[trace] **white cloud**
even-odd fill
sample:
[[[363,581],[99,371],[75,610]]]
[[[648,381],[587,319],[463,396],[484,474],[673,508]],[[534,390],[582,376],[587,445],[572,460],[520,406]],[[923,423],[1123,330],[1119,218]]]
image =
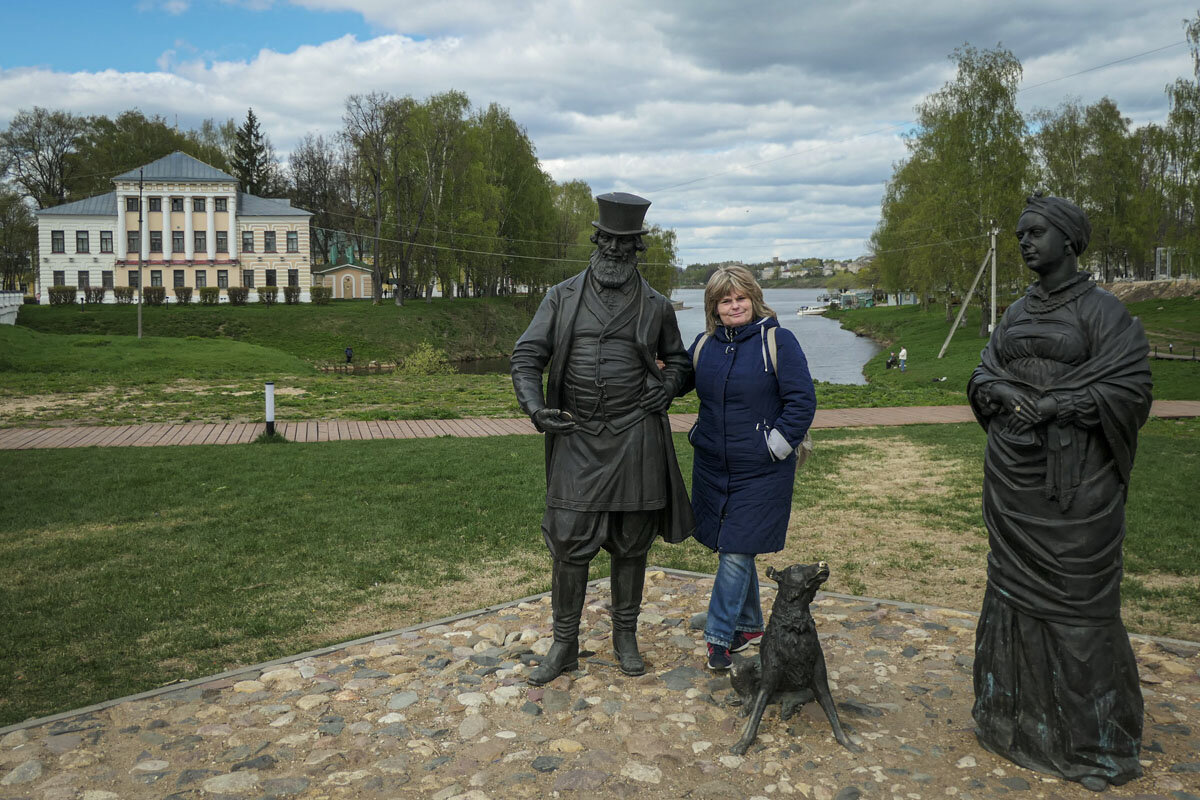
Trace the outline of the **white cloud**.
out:
[[[1022,60],[1028,87],[1182,40],[1181,20],[1195,12],[1168,0],[1053,5],[1027,0],[982,5],[952,0],[882,3],[860,0],[820,5],[771,0],[748,5],[709,0],[667,0],[654,5],[616,0],[601,5],[575,0],[466,1],[437,3],[385,0],[291,0],[310,9],[358,12],[383,34],[366,39],[346,35],[284,53],[266,47],[246,61],[199,59],[185,42],[163,53],[156,73],[122,73],[104,69],[68,74],[29,68],[0,69],[0,123],[25,106],[50,104],[80,113],[114,113],[133,106],[195,124],[203,117],[241,118],[252,105],[279,150],[285,154],[304,133],[337,131],[347,94],[377,91],[420,97],[453,88],[465,91],[477,105],[499,102],[528,130],[548,171],[559,181],[582,177],[598,192],[619,189],[644,193],[652,200],[651,221],[676,228],[684,261],[804,255],[856,256],[877,220],[882,186],[905,151],[900,136],[918,101],[954,75],[950,52],[967,41],[981,48],[1003,43]],[[1090,104],[1107,94],[1138,124],[1162,119],[1167,111],[1163,85],[1192,71],[1186,48],[1180,46],[1021,92],[1024,110],[1054,106],[1070,95]],[[243,6],[270,7],[270,0],[226,0]]]

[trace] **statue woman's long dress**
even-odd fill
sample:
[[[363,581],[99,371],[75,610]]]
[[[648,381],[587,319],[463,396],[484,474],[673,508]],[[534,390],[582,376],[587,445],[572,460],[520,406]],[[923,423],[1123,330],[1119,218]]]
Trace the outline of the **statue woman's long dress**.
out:
[[[1085,249],[1091,228],[1081,210],[1060,198],[1033,197],[1018,226],[1022,255],[1040,279],[1009,308],[994,333],[967,388],[973,410],[988,434],[982,509],[989,534],[988,582],[976,640],[974,716],[981,745],[1023,766],[1078,781],[1094,791],[1141,776],[1139,757],[1143,712],[1136,662],[1120,614],[1124,506],[1139,430],[1152,402],[1147,342],[1140,321],[1131,318],[1122,303],[1077,269],[1075,257]]]

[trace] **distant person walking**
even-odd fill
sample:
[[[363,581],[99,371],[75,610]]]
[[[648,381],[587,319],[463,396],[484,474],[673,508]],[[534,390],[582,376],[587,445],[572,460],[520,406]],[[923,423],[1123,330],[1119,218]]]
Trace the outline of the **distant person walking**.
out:
[[[347,366],[352,363],[353,355],[353,349],[350,347],[346,347],[344,351]]]
[[[900,372],[904,372],[906,369],[907,354],[907,350],[905,347],[901,347],[898,355],[899,365]]]

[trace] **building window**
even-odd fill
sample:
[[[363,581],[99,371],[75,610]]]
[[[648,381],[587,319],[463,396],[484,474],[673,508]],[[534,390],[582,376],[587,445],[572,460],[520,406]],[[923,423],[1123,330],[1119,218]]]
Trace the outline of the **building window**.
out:
[[[126,211],[129,212],[139,212],[139,198],[135,197],[125,197]]]
[[[202,212],[206,211],[206,198],[198,197],[193,199],[193,211],[198,212]]]
[[[77,272],[77,288],[87,288],[90,284],[89,280],[90,278],[89,271],[85,270],[81,270]]]
[[[295,253],[299,252],[298,239],[298,231],[289,231],[286,235],[286,248],[288,253]]]
[[[241,248],[242,252],[253,253],[254,251],[254,232],[249,230],[242,232],[242,244]]]
[[[162,270],[151,270],[151,287],[159,287],[163,286],[162,277]]]
[[[135,270],[130,270],[128,278],[128,285],[132,288],[138,288],[139,284],[139,272]]]
[[[273,231],[264,231],[264,243],[263,252],[268,253],[272,253],[276,252],[276,233]]]
[[[216,237],[216,252],[223,253],[228,253],[228,235],[227,231],[217,231],[215,235]]]
[[[207,287],[207,274],[206,270],[197,270],[195,274],[195,284],[196,288]]]
[[[80,231],[76,231],[76,253],[89,253],[89,232],[85,230]]]
[[[149,199],[149,212],[161,212],[161,198],[153,197]]]
[[[198,254],[207,252],[206,237],[206,231],[194,231],[194,251],[198,256]]]
[[[65,285],[65,271],[61,270],[54,270],[53,273],[53,285],[58,286]]]
[[[276,270],[272,269],[267,269],[265,272],[265,286],[277,286],[276,279]]]
[[[227,198],[215,198],[214,200],[216,212],[227,212]]]
[[[184,286],[185,275],[183,270],[173,270],[173,288],[180,288]]]
[[[65,232],[61,230],[51,231],[51,249],[52,253],[65,253]]]
[[[113,253],[113,238],[112,231],[100,231],[100,253]]]
[[[243,280],[243,287],[250,288],[254,288],[254,274],[253,270],[242,270]]]
[[[149,251],[155,253],[162,253],[163,238],[162,237],[162,230],[153,230],[149,232],[150,242]]]
[[[217,286],[220,288],[228,288],[228,270],[217,270]]]
[[[140,236],[138,231],[127,231],[127,257],[140,257]]]
[[[114,273],[110,270],[102,271],[102,287],[106,289],[112,289],[114,286]]]
[[[182,212],[184,209],[184,202],[182,198],[171,198],[170,205],[171,203],[171,212]]]
[[[288,286],[295,287],[299,286],[299,269],[288,269]]]
[[[185,249],[185,233],[182,231],[172,231],[171,236],[173,253],[183,253]]]

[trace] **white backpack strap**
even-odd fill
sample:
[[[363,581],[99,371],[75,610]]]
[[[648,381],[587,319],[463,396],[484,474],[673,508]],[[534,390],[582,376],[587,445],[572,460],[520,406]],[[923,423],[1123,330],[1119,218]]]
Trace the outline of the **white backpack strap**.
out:
[[[698,365],[702,348],[708,339],[710,334],[704,333],[699,339],[693,351],[693,368],[694,370],[698,369]]]
[[[776,327],[769,327],[766,332],[767,348],[772,370],[778,378],[779,373],[777,359]]]

